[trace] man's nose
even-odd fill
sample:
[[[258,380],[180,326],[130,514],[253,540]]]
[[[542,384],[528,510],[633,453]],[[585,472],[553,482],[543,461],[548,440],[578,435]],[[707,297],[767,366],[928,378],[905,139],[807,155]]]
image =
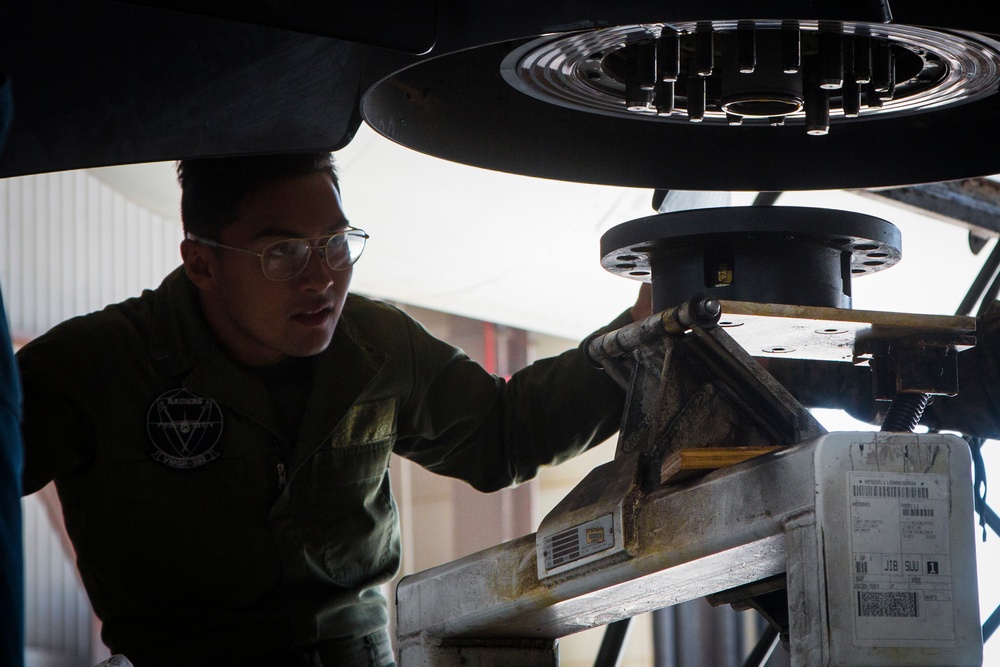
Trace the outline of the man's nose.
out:
[[[327,288],[333,281],[333,275],[334,271],[328,265],[323,256],[323,252],[317,248],[311,248],[309,257],[305,268],[299,278],[299,284],[302,289],[321,291]]]

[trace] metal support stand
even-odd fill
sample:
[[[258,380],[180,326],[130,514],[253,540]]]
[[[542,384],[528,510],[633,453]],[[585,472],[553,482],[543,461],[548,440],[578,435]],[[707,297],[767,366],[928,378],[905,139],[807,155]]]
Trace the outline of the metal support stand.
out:
[[[401,667],[461,665],[475,646],[479,655],[505,655],[509,648],[496,640],[550,640],[659,608],[787,573],[792,664],[798,667],[835,665],[980,665],[981,641],[976,584],[970,464],[966,443],[952,436],[919,434],[835,433],[710,474],[695,483],[662,490],[639,499],[633,512],[640,537],[629,558],[595,563],[539,581],[535,535],[527,536],[404,579],[397,590]],[[902,509],[937,512],[936,531],[949,533],[948,541],[934,547],[946,554],[906,553],[871,543],[858,522],[881,522],[884,531],[913,531],[913,520]],[[923,498],[907,509],[864,493],[912,493]],[[533,648],[531,664],[553,664],[555,653]],[[916,568],[921,574],[905,574],[906,567]],[[856,509],[853,502],[875,503]]]
[[[981,664],[982,650],[976,578],[970,449],[964,440],[950,435],[897,433],[824,433],[821,426],[720,327],[718,304],[709,299],[688,303],[589,342],[588,349],[630,392],[615,460],[594,470],[543,520],[538,532],[403,579],[396,591],[401,667],[516,664],[557,665],[556,638],[700,597],[760,609],[787,633],[793,667],[970,666]],[[756,445],[764,442],[782,448],[680,483],[665,473],[674,454],[720,445]],[[810,318],[833,311],[843,334],[861,330],[872,314],[825,308],[793,308],[791,312],[723,302],[742,320],[741,333],[751,333],[763,308],[809,322],[806,329],[827,340],[833,327],[813,324]],[[914,316],[904,325],[950,332],[961,344],[965,319]],[[775,583],[787,593],[787,615],[775,608]],[[878,340],[901,340],[899,320]]]
[[[744,663],[744,667],[763,667],[763,666],[779,643],[779,630],[769,625],[764,631],[757,644]]]

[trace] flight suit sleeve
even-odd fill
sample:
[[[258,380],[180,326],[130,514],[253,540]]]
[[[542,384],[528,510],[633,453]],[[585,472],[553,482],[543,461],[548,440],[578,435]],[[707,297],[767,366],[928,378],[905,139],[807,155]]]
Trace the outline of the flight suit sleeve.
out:
[[[51,481],[87,464],[93,457],[93,416],[88,412],[86,396],[95,394],[92,379],[75,364],[73,350],[78,343],[71,340],[75,334],[73,325],[64,326],[33,341],[20,350],[17,355],[23,386],[23,413],[22,432],[25,450],[25,461],[23,478],[25,495],[35,492]]]
[[[395,451],[436,473],[463,479],[481,491],[492,491],[531,479],[542,466],[556,464],[606,440],[618,430],[626,394],[602,369],[593,367],[581,346],[554,357],[540,360],[515,373],[509,380],[491,375],[456,348],[435,339],[416,325],[411,335],[415,379],[409,399],[401,406]],[[627,311],[603,330],[613,330],[632,322]]]

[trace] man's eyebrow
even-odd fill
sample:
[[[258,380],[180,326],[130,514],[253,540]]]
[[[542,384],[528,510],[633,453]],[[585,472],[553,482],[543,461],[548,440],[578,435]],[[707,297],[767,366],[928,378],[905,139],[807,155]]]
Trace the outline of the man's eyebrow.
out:
[[[297,236],[293,231],[285,228],[271,227],[257,231],[253,236],[251,240],[257,240],[263,238],[269,238],[273,237],[278,238],[296,238]]]
[[[267,238],[285,239],[300,238],[304,238],[294,231],[283,227],[268,227],[258,231],[252,236],[251,240],[257,240]],[[347,219],[324,227],[323,234],[332,234],[346,229],[351,226]]]

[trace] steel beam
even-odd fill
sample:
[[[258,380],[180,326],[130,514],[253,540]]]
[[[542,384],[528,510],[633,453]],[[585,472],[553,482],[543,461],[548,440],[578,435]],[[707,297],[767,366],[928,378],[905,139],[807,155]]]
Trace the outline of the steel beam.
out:
[[[402,667],[467,665],[456,648],[442,654],[442,646],[484,651],[484,664],[509,664],[503,642],[539,640],[532,664],[550,664],[557,638],[660,608],[786,574],[792,662],[794,666],[903,664],[937,666],[978,665],[982,660],[975,567],[970,461],[967,443],[951,435],[865,433],[832,433],[711,473],[697,481],[660,489],[632,502],[636,539],[628,544],[628,556],[593,562],[540,579],[537,563],[541,533],[520,538],[404,579],[397,588],[397,629]],[[933,560],[924,577],[904,575],[899,556],[875,556],[872,531],[901,530],[936,533]],[[895,505],[868,519],[879,501],[858,503],[859,485],[910,484],[932,489],[914,498],[926,498],[939,518],[913,520]],[[904,618],[881,620],[882,613],[861,612],[854,600],[872,596],[912,596],[914,613],[888,614]],[[888,557],[900,573],[890,578],[880,573]],[[922,558],[903,551],[908,564]],[[866,563],[874,557],[870,580]]]
[[[426,632],[436,637],[514,637],[555,638],[769,577],[785,571],[784,523],[791,517],[811,512],[814,505],[813,446],[801,445],[708,475],[697,483],[656,492],[641,499],[635,509],[637,533],[641,536],[633,558],[605,567],[599,562],[553,580],[539,581],[536,566],[536,536],[532,534],[403,579],[397,590],[399,637]]]
[[[992,237],[1000,236],[1000,183],[987,178],[971,178],[969,179],[895,188],[872,190],[857,190],[855,193],[879,199],[887,199],[913,208],[952,223],[958,223],[973,230],[976,234]]]

